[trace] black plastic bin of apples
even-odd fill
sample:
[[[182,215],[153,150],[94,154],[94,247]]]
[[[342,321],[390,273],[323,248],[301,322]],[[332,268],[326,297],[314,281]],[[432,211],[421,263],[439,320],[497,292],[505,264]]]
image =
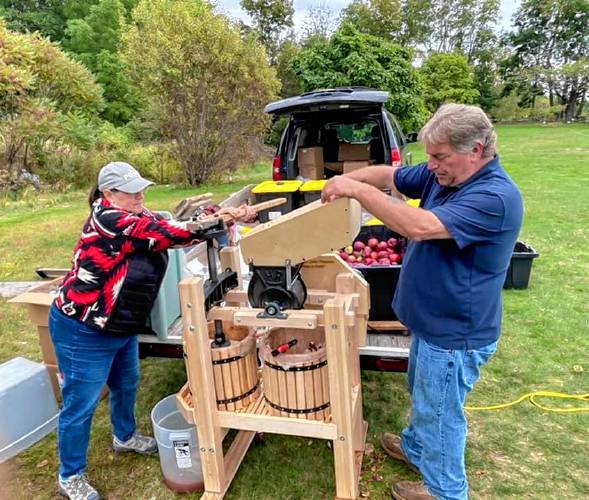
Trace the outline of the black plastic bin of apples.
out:
[[[397,319],[392,307],[392,302],[399,278],[401,267],[407,244],[407,239],[384,226],[363,226],[353,245],[341,250],[340,256],[362,274],[370,286],[370,293],[371,307],[368,318],[373,321],[391,321]],[[539,256],[538,252],[525,243],[518,241],[515,246],[503,288],[527,289],[529,283],[533,260]]]
[[[369,321],[392,321],[397,319],[392,309],[392,302],[399,278],[401,267],[407,244],[406,238],[382,225],[363,226],[352,247],[347,247],[340,252],[340,256],[362,274],[370,286],[370,296],[371,306],[369,314]]]

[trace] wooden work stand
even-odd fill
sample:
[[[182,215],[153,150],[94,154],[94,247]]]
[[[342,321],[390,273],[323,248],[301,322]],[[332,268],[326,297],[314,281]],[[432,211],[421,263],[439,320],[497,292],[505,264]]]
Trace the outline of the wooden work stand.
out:
[[[180,292],[184,322],[184,346],[188,382],[178,395],[179,407],[187,420],[196,423],[205,485],[204,499],[223,499],[257,431],[331,440],[333,444],[336,490],[335,499],[354,499],[359,497],[359,480],[368,424],[363,420],[362,399],[358,347],[364,343],[369,305],[368,285],[334,254],[309,261],[303,272],[308,288],[307,308],[300,310],[287,310],[288,319],[264,318],[257,317],[262,310],[245,307],[248,295],[242,290],[230,291],[225,298],[228,306],[215,307],[205,314],[203,284],[201,278],[189,278],[180,283]],[[263,384],[260,396],[245,407],[235,411],[219,410],[217,405],[210,339],[206,322],[215,319],[229,321],[237,325],[252,327],[287,327],[304,331],[324,327],[329,387],[329,410],[321,421],[297,417],[274,416],[264,399]],[[223,453],[222,441],[229,428],[238,430],[227,452]],[[220,255],[226,264],[235,258],[227,248],[228,253]]]

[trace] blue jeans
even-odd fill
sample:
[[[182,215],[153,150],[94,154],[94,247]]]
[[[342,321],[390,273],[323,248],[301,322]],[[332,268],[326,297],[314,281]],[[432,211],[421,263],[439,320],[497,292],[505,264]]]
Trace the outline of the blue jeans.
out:
[[[456,349],[446,349],[432,344],[413,335],[408,368],[408,386],[412,402],[410,423],[401,433],[401,445],[404,452],[411,462],[418,467],[423,476],[425,484],[433,495],[440,499],[449,500],[464,500],[468,498],[468,485],[464,460],[467,431],[467,422],[463,408],[466,397],[480,376],[480,369],[490,358],[496,350],[497,342],[476,350]]]
[[[85,472],[92,419],[105,384],[109,386],[111,421],[114,433],[119,440],[126,441],[133,435],[136,429],[134,414],[135,400],[140,378],[137,336],[115,336],[89,326],[77,320],[67,317],[53,305],[50,312],[49,325],[51,337],[55,347],[59,367],[64,379],[62,388],[63,404],[59,417],[58,434],[58,443],[60,462],[60,475],[63,480],[75,474]]]

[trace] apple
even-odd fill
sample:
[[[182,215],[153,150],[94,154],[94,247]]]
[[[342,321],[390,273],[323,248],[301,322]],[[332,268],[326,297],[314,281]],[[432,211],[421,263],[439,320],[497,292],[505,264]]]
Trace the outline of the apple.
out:
[[[365,248],[363,250],[363,255],[366,257],[370,257],[372,252],[372,250],[369,246],[365,246]]]
[[[367,242],[368,246],[374,249],[378,248],[377,247],[379,242],[378,239],[374,238],[370,238]]]
[[[374,262],[373,258],[367,257],[364,260],[364,264],[368,266],[372,265]]]
[[[393,248],[398,244],[398,240],[396,238],[392,238],[392,237],[388,239],[387,242],[388,247]]]
[[[389,247],[388,246],[387,242],[383,241],[379,241],[381,242],[378,242],[377,247],[378,250],[385,250]]]
[[[353,246],[354,250],[358,251],[362,251],[365,247],[366,245],[361,241],[355,241],[353,244]]]
[[[390,265],[391,263],[389,259],[388,258],[378,259],[378,264],[385,265]]]
[[[349,255],[348,258],[348,262],[353,264],[354,263],[356,262],[356,257],[353,255]]]
[[[347,261],[349,256],[349,254],[344,251],[340,251],[340,257],[345,261]]]
[[[352,246],[349,246],[345,247],[344,251],[347,253],[351,255],[352,254],[354,250]]]
[[[382,259],[388,258],[389,254],[387,251],[383,250],[382,250],[377,253],[377,257],[379,260]]]
[[[392,264],[399,263],[401,259],[401,258],[399,254],[395,253],[391,253],[388,257]]]

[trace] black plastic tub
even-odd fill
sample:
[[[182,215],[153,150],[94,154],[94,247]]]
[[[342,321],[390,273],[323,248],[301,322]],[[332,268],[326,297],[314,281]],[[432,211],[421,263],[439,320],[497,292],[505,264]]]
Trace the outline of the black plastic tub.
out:
[[[505,289],[527,289],[530,281],[533,259],[539,257],[539,253],[530,246],[523,242],[519,241],[515,245],[514,251],[512,255],[509,267],[507,271],[506,278],[503,287]]]
[[[374,321],[391,321],[398,320],[392,308],[392,302],[397,286],[402,265],[397,263],[396,265],[384,265],[356,266],[355,269],[361,273],[370,286],[370,300],[371,304],[369,314],[369,320]],[[372,237],[382,240],[386,240],[390,238],[396,238],[402,241],[406,246],[406,238],[391,230],[384,226],[363,226],[356,240],[365,243]]]

